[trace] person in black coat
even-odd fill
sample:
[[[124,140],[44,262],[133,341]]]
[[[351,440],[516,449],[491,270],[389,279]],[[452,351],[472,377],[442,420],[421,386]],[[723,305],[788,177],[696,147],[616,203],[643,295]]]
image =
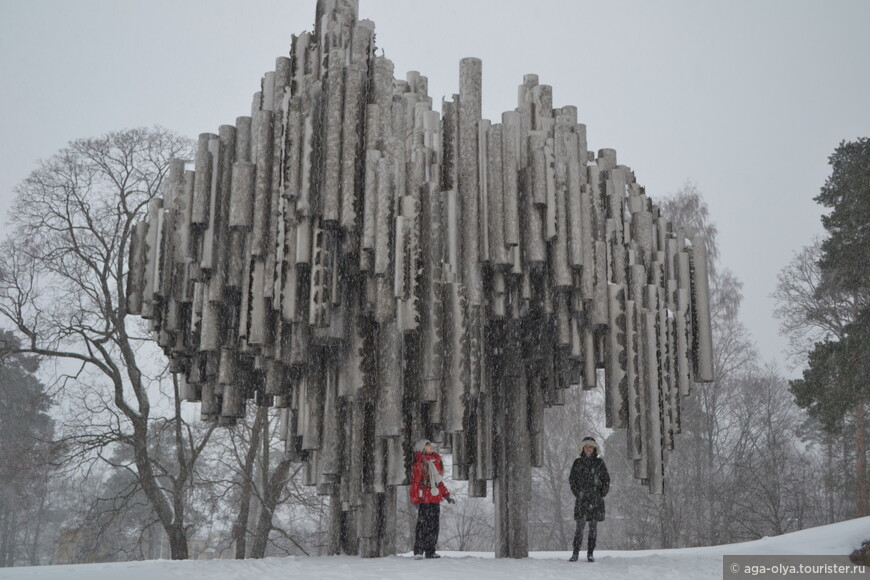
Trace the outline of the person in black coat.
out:
[[[605,520],[605,506],[604,497],[608,494],[610,483],[610,477],[603,459],[598,456],[598,446],[594,438],[588,437],[581,442],[580,455],[573,463],[569,478],[570,487],[575,499],[574,519],[577,523],[573,545],[573,553],[569,561],[573,562],[577,561],[582,543],[585,524],[589,522],[589,534],[587,546],[587,558],[588,562],[594,562],[593,552],[596,544],[597,530],[597,523]]]

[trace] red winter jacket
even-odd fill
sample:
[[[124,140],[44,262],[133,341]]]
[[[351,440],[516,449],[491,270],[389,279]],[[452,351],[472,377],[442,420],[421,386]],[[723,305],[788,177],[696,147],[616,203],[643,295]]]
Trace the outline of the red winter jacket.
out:
[[[450,494],[443,482],[438,483],[438,493],[433,494],[429,483],[428,468],[427,462],[434,461],[435,466],[439,474],[443,475],[443,464],[441,456],[437,453],[425,454],[421,452],[416,452],[414,456],[410,489],[410,497],[412,504],[431,503],[438,503],[450,496]]]

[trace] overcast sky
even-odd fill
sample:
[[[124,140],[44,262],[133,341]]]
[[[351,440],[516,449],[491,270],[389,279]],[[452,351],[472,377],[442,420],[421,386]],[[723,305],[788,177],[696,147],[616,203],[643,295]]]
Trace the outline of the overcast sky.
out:
[[[538,74],[542,83],[553,85],[554,105],[577,105],[579,120],[587,125],[589,149],[615,148],[620,162],[631,167],[652,198],[671,195],[690,179],[700,188],[719,229],[722,266],[732,269],[745,286],[742,316],[765,360],[777,361],[788,371],[771,298],[777,275],[799,249],[821,233],[821,208],[812,201],[828,174],[827,159],[840,141],[870,136],[870,0],[587,1],[361,0],[360,16],[376,22],[377,43],[394,62],[398,78],[413,69],[429,77],[430,94],[439,110],[441,97],[458,91],[458,60],[469,55],[483,59],[483,116],[495,120],[516,105],[517,87],[526,73]],[[0,210],[5,218],[15,187],[36,165],[72,140],[130,127],[160,125],[193,138],[247,114],[263,73],[274,68],[275,57],[288,55],[291,34],[312,28],[316,0],[0,0]]]

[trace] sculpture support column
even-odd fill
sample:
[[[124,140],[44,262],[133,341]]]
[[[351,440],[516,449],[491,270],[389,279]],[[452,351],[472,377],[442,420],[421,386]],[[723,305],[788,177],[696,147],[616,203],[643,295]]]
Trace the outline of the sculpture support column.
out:
[[[493,343],[503,345],[495,355],[498,359],[493,365],[500,370],[494,378],[494,407],[503,410],[497,415],[494,447],[497,459],[493,487],[495,503],[496,557],[524,558],[528,556],[528,513],[531,494],[531,458],[528,434],[527,400],[529,396],[526,371],[523,361],[518,321],[492,324],[502,326],[492,333]]]

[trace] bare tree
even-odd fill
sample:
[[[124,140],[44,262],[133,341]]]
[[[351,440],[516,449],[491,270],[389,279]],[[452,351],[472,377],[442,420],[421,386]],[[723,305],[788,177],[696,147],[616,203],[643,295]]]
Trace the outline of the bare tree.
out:
[[[302,465],[284,452],[285,443],[277,436],[282,426],[276,419],[276,410],[263,406],[252,406],[247,409],[247,418],[231,428],[223,430],[213,437],[207,456],[209,474],[204,476],[201,484],[209,489],[208,496],[214,520],[231,522],[229,526],[215,532],[215,545],[220,552],[231,551],[236,559],[259,558],[276,553],[308,554],[310,548],[298,525],[300,519],[316,520],[322,507],[311,489],[301,485],[298,479]]]
[[[841,340],[847,327],[854,319],[855,313],[870,303],[870,294],[839,291],[835,291],[824,283],[819,262],[822,255],[821,240],[817,238],[811,245],[804,247],[778,275],[778,285],[772,295],[777,305],[774,313],[780,322],[780,332],[789,338],[790,354],[798,362],[802,363],[815,343],[830,338]]]
[[[493,524],[494,512],[491,498],[469,497],[459,489],[460,501],[453,505],[442,506],[441,532],[439,539],[439,545],[446,549],[462,551],[492,551],[495,543],[495,529]]]
[[[682,228],[686,234],[693,237],[697,236],[704,242],[707,251],[709,275],[712,280],[717,277],[720,254],[717,241],[718,229],[710,217],[709,209],[697,184],[687,180],[684,185],[673,195],[659,200],[659,206],[664,216],[673,223],[676,228]]]
[[[797,430],[802,418],[801,412],[788,392],[787,381],[780,376],[772,366],[746,377],[736,397],[734,419],[738,427],[738,436],[735,445],[736,453],[733,463],[733,479],[740,484],[734,486],[730,497],[736,508],[732,518],[736,533],[752,539],[766,535],[777,535],[800,529],[808,509],[805,485],[809,483],[802,478],[806,454],[798,448]]]
[[[274,516],[277,505],[288,499],[287,485],[303,465],[298,462],[292,472],[293,462],[282,450],[273,449],[272,441],[277,438],[270,427],[269,408],[261,407],[257,411],[264,416],[259,426],[259,454],[257,468],[254,474],[255,485],[250,486],[256,497],[256,515],[252,527],[252,538],[249,555],[254,558],[261,558],[265,557],[270,534],[274,530],[282,530],[276,524]],[[284,537],[296,543],[290,534],[284,533]],[[244,474],[248,477],[253,474]]]
[[[239,510],[233,524],[232,537],[235,543],[235,558],[244,559],[247,554],[247,543],[249,522],[251,515],[251,509],[256,483],[254,476],[254,471],[260,447],[260,438],[263,432],[264,424],[268,419],[268,407],[257,407],[254,421],[249,432],[243,428],[238,438],[233,437],[233,444],[238,439],[242,441],[247,440],[247,448],[243,454],[236,454],[236,480],[239,488],[238,499]],[[238,450],[238,446],[234,444],[234,448]]]
[[[192,143],[161,128],[117,131],[98,138],[77,140],[38,166],[17,188],[17,197],[9,217],[14,232],[4,241],[0,257],[0,313],[23,339],[20,351],[66,362],[70,378],[90,377],[103,410],[115,412],[106,419],[102,433],[96,420],[70,439],[84,456],[108,458],[103,451],[111,445],[127,445],[132,451],[132,464],[123,466],[134,476],[168,536],[172,559],[188,557],[185,491],[192,481],[193,467],[212,431],[198,433],[183,421],[177,391],[172,405],[157,391],[158,377],[149,375],[148,356],[154,350],[143,327],[128,316],[126,295],[127,255],[133,229],[151,199],[160,192],[171,159],[189,157]],[[165,469],[148,442],[155,418],[162,414],[172,429],[174,469]]]

